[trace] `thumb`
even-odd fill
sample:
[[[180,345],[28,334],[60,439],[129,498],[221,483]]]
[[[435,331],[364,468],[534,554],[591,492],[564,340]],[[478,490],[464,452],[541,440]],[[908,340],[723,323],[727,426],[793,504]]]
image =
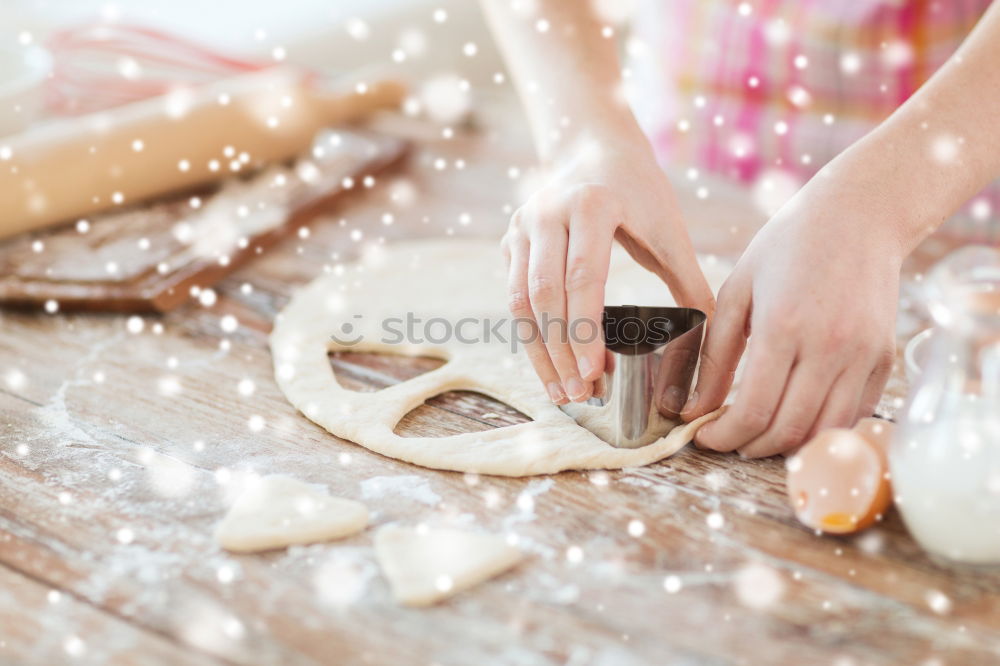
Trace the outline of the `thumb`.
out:
[[[684,421],[691,421],[721,406],[731,389],[736,369],[747,343],[747,323],[751,307],[751,290],[736,276],[731,276],[720,292],[717,315],[709,325],[699,367],[697,384],[681,414]]]

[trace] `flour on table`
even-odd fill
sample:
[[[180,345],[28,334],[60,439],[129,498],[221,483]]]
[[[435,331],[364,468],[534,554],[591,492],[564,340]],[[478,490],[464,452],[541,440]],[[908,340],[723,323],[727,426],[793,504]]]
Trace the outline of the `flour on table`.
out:
[[[368,510],[363,504],[345,499],[333,497],[324,491],[303,482],[284,475],[271,475],[256,480],[239,496],[215,531],[216,542],[229,551],[251,552],[334,539],[354,534],[364,529],[368,522]]]
[[[394,495],[400,498],[411,500],[433,507],[440,503],[441,497],[432,490],[427,479],[416,475],[399,475],[395,476],[377,476],[366,479],[361,482],[361,488],[362,498],[367,500],[381,498],[387,495]]]
[[[511,531],[517,523],[533,522],[536,518],[535,507],[536,502],[535,498],[546,493],[553,487],[555,482],[552,478],[532,480],[518,495],[515,504],[517,511],[504,519],[503,526],[505,530]]]
[[[376,557],[385,576],[390,583],[394,596],[399,603],[412,606],[430,605],[491,578],[511,568],[521,561],[523,556],[519,549],[508,544],[503,536],[445,528],[415,528],[387,525],[377,532],[375,538]]]
[[[611,447],[550,402],[522,349],[512,350],[510,336],[486,338],[481,325],[470,343],[472,326],[462,335],[431,342],[419,326],[415,329],[421,339],[394,344],[384,322],[411,316],[421,321],[440,320],[510,321],[506,308],[506,273],[496,241],[472,239],[450,239],[411,242],[387,247],[377,246],[359,261],[344,266],[344,271],[322,276],[299,291],[276,320],[270,340],[277,383],[290,402],[308,418],[335,434],[383,455],[430,468],[508,476],[549,474],[571,469],[613,469],[646,465],[669,456],[687,444],[701,425],[717,416],[714,412],[688,424],[663,423],[664,437],[636,450]],[[434,396],[452,390],[474,390],[505,403],[530,417],[533,421],[491,430],[440,437],[401,437],[392,430],[407,413]],[[376,392],[354,392],[339,385],[327,356],[337,350],[433,356],[448,361],[439,368]],[[667,287],[616,247],[610,269],[605,301],[610,304],[674,305]],[[722,261],[706,261],[701,265],[711,286],[717,290],[730,270]]]
[[[318,598],[326,605],[340,609],[346,608],[362,599],[367,591],[370,581],[377,576],[377,569],[366,549],[358,549],[338,548],[322,560],[316,567],[313,579]]]

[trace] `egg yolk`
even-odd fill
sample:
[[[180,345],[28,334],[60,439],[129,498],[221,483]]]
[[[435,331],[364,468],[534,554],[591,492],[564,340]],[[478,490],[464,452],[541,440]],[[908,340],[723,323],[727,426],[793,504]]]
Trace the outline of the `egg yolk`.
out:
[[[857,522],[856,516],[841,512],[835,512],[825,515],[820,521],[822,526],[831,529],[852,529],[856,526]]]

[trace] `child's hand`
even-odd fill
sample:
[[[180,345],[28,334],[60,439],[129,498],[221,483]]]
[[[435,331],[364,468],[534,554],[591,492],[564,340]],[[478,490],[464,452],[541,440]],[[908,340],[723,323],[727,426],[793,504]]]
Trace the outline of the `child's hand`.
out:
[[[894,232],[893,211],[874,195],[843,193],[829,179],[818,178],[805,187],[758,233],[720,292],[717,312],[706,341],[697,387],[682,415],[688,421],[718,407],[726,397],[744,347],[748,346],[746,365],[734,403],[721,418],[702,428],[695,437],[698,445],[719,451],[738,450],[744,457],[764,457],[796,448],[821,428],[852,425],[858,417],[872,414],[894,362],[894,334],[899,272],[903,254]]]
[[[554,180],[515,212],[502,243],[509,267],[509,306],[514,316],[528,321],[521,326],[538,331],[545,321],[543,334],[526,344],[527,354],[555,404],[591,397],[594,382],[604,371],[605,355],[600,323],[613,238],[617,237],[639,263],[664,279],[679,305],[698,308],[711,313],[715,300],[700,270],[668,180],[655,161],[644,139],[640,135],[629,141],[602,141],[599,145],[607,146],[606,154],[579,156],[564,164]],[[521,340],[529,338],[529,330],[520,330]]]

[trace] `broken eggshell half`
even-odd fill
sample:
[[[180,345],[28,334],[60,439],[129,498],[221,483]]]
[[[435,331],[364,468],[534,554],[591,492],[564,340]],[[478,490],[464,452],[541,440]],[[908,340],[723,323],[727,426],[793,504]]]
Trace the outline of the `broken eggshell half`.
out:
[[[787,461],[787,492],[797,518],[808,527],[825,533],[844,534],[867,528],[880,519],[893,501],[888,471],[887,452],[893,426],[891,422],[875,418],[861,419],[854,429],[830,429],[820,432]]]

